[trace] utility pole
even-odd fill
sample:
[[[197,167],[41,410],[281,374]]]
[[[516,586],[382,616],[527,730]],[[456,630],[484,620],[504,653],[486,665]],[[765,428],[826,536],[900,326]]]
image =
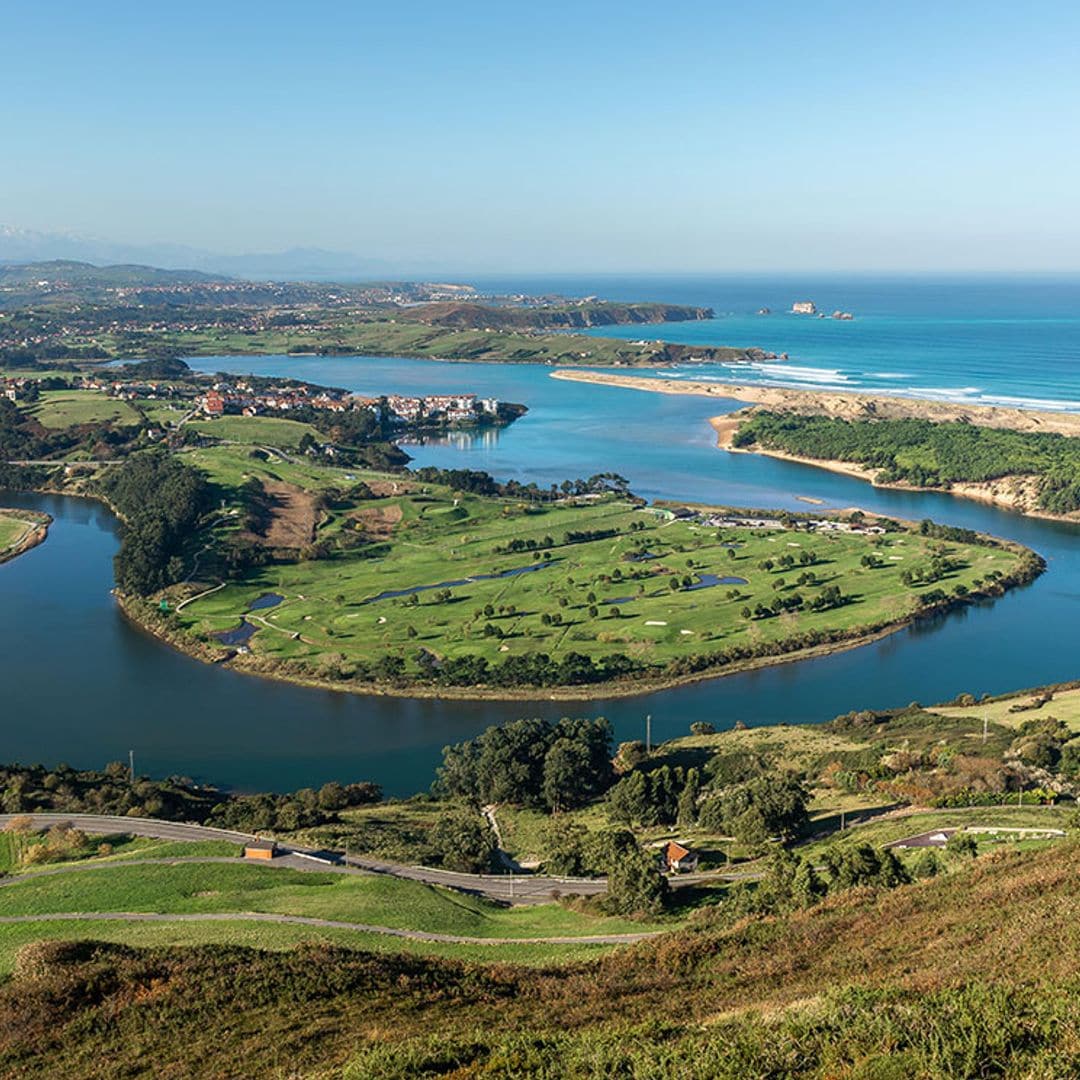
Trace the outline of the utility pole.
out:
[[[651,753],[651,714],[647,714],[646,719],[646,747],[647,753]]]
[[[134,782],[135,778],[134,753],[134,749],[129,749],[129,773],[131,782]]]

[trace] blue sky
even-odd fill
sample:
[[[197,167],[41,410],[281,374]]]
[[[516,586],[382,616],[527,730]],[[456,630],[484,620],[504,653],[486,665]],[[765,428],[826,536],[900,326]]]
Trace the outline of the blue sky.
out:
[[[72,230],[132,243],[167,241],[232,252],[315,245],[402,263],[474,271],[627,271],[1080,269],[1080,145],[1075,130],[1080,100],[1080,8],[1073,4],[981,2],[663,3],[304,3],[189,0],[184,4],[10,2],[4,11],[0,151],[0,223],[44,230]]]

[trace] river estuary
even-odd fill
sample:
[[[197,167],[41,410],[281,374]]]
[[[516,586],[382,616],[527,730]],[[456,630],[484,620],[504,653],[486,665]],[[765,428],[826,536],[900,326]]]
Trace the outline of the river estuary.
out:
[[[426,789],[443,745],[520,715],[602,714],[614,721],[619,739],[643,736],[645,714],[652,714],[655,739],[686,733],[692,720],[708,720],[721,729],[735,723],[820,722],[848,709],[943,701],[961,692],[998,692],[1077,676],[1077,651],[1072,632],[1080,598],[1080,548],[1076,528],[1022,517],[945,495],[879,491],[852,479],[793,464],[718,451],[706,418],[722,410],[717,402],[552,380],[548,368],[346,358],[222,358],[198,361],[201,368],[288,375],[365,392],[474,391],[528,404],[530,414],[500,433],[407,447],[419,464],[468,466],[543,484],[609,469],[621,472],[642,496],[809,510],[808,497],[831,507],[861,506],[911,519],[926,517],[1015,539],[1043,554],[1050,570],[1033,584],[998,601],[911,628],[860,649],[639,697],[589,703],[440,701],[369,697],[291,687],[200,664],[147,636],[124,620],[110,594],[117,527],[110,513],[97,503],[71,498],[0,492],[0,504],[44,509],[56,519],[46,543],[0,568],[0,702],[4,735],[3,760],[97,766],[135,751],[138,769],[156,775],[176,773],[243,789],[288,789],[335,780],[377,780],[392,795]]]

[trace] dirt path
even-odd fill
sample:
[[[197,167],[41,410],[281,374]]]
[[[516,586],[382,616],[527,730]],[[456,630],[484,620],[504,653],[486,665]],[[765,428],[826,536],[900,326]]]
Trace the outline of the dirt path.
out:
[[[402,939],[435,943],[502,946],[524,944],[557,945],[612,945],[634,943],[661,935],[668,931],[654,931],[624,934],[549,937],[487,938],[410,930],[312,917],[253,912],[187,913],[116,912],[68,912],[5,916],[0,916],[0,925],[63,921],[172,923],[177,922],[257,922],[281,925],[296,925],[383,935]]]

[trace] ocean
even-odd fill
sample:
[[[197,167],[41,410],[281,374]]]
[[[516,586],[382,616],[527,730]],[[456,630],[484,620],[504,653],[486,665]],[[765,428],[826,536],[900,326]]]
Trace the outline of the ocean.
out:
[[[686,344],[756,346],[790,358],[749,368],[743,365],[687,365],[663,372],[666,377],[897,394],[969,403],[1071,411],[1080,410],[1080,276],[960,277],[747,276],[733,277],[694,276],[488,278],[475,283],[484,290],[599,296],[606,299],[661,301],[712,307],[717,318],[700,322],[596,328],[593,334],[634,339],[660,338]],[[853,313],[851,322],[790,313],[793,301],[810,300],[828,317],[835,309]]]

